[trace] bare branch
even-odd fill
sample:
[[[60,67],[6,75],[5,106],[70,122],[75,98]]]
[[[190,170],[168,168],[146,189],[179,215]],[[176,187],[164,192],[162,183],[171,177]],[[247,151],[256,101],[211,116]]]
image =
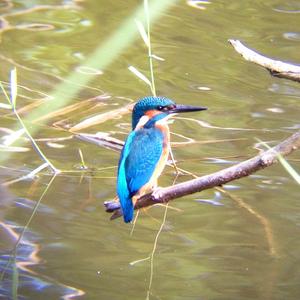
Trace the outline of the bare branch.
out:
[[[158,189],[151,194],[144,195],[136,202],[135,209],[138,209],[160,203],[164,203],[177,198],[190,194],[198,192],[228,183],[229,182],[249,175],[261,169],[268,167],[277,161],[277,155],[280,154],[284,157],[300,147],[300,130],[288,138],[273,148],[262,153],[250,159],[230,167],[214,173],[181,183],[176,185]],[[109,201],[104,203],[107,212],[114,212],[115,217],[121,216],[119,203],[113,201]]]
[[[244,45],[238,40],[234,40],[230,39],[229,42],[239,54],[241,54],[245,60],[255,63],[267,69],[272,75],[277,77],[284,78],[300,82],[300,66],[272,59],[262,55],[248,48]]]

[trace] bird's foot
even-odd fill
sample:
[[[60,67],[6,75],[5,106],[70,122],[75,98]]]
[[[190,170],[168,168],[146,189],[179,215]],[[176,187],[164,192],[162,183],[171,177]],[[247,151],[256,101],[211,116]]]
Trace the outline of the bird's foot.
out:
[[[162,202],[161,199],[163,195],[163,188],[159,187],[157,187],[153,190],[152,195],[152,200],[156,202]]]

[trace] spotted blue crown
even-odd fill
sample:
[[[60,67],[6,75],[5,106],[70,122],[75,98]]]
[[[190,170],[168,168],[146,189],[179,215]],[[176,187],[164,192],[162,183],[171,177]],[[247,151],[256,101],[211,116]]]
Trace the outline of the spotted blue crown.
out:
[[[165,106],[174,105],[175,103],[170,99],[165,97],[161,97],[147,96],[148,97],[141,98],[135,105],[132,114],[132,129],[134,130],[140,119],[140,118],[144,116],[146,111],[151,110],[157,109],[160,106]]]

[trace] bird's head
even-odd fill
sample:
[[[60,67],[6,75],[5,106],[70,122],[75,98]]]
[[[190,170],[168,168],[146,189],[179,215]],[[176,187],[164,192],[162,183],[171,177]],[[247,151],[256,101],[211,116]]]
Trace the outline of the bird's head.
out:
[[[144,116],[145,119],[143,123],[145,123],[154,117],[159,115],[159,119],[162,119],[176,113],[189,112],[205,110],[208,108],[202,107],[193,106],[177,104],[169,98],[163,97],[159,97],[149,96],[141,99],[136,103],[133,109],[132,116],[132,125],[133,131]]]

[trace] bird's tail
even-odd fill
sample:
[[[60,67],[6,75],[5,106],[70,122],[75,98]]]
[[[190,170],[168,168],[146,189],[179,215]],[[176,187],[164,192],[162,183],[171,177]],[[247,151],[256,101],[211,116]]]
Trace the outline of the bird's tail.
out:
[[[127,198],[122,200],[124,201],[120,201],[121,206],[122,208],[123,218],[125,223],[131,222],[133,218],[134,208],[132,201],[133,200],[129,197],[125,197]]]
[[[131,196],[128,187],[125,172],[125,170],[123,164],[125,163],[121,163],[119,167],[119,170],[117,182],[117,193],[120,203],[122,210],[124,222],[129,223],[133,218],[134,207],[133,205]]]

